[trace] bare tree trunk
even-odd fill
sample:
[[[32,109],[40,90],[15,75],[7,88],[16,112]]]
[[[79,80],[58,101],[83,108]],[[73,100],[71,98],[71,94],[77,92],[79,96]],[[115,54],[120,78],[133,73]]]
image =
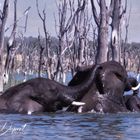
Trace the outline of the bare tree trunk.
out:
[[[106,61],[107,61],[108,51],[108,30],[109,22],[108,24],[109,16],[109,12],[107,8],[105,0],[99,0],[98,2],[100,9],[100,13],[98,17],[97,13],[94,2],[95,1],[91,0],[92,10],[94,18],[95,21],[98,27],[98,45],[96,57],[96,63],[102,63]]]
[[[64,71],[63,72],[63,68],[62,63],[64,63],[62,53],[62,47],[64,51],[64,36],[63,32],[60,31],[59,44],[57,57],[58,59],[56,70],[56,81],[64,81],[62,76]]]
[[[64,81],[63,78],[63,73],[64,71],[63,66],[62,64],[64,63],[63,59],[65,52],[62,54],[62,50],[63,52],[66,48],[65,49],[66,45],[65,36],[67,31],[68,31],[69,26],[69,22],[68,24],[66,20],[68,18],[66,17],[67,11],[67,6],[68,4],[66,0],[65,0],[61,2],[61,5],[60,3],[58,7],[59,21],[59,30],[58,34],[59,42],[57,53],[58,60],[56,69],[55,78],[58,81]]]
[[[42,65],[42,61],[44,48],[42,44],[41,43],[41,36],[39,34],[38,39],[40,52],[39,55],[39,59],[38,72],[38,77],[41,77]]]
[[[58,50],[58,60],[56,74],[57,80],[61,79],[61,81],[64,81],[66,73],[67,70],[68,72],[68,65],[71,65],[72,72],[74,72],[77,66],[77,63],[79,66],[80,62],[79,64],[80,61],[83,62],[85,61],[84,54],[85,46],[86,34],[88,30],[84,24],[86,25],[86,20],[87,18],[84,12],[85,7],[86,3],[86,0],[77,0],[79,1],[72,0],[66,1],[68,0],[62,0],[58,6],[58,12],[59,18],[58,16],[59,26],[59,30],[57,34],[58,34],[59,41]],[[70,52],[69,56],[71,60],[72,61],[68,62],[65,59],[67,50],[68,51]],[[74,34],[72,39],[68,38],[69,34],[71,37],[71,34]],[[69,16],[67,16],[69,11],[68,10],[69,7],[70,11]],[[73,26],[74,28],[74,32],[72,32]],[[75,9],[75,5],[77,6]],[[73,49],[70,48],[74,47],[73,48]]]
[[[16,39],[16,38],[17,22],[22,18],[18,19],[17,18],[17,0],[14,0],[14,19],[13,28],[10,36],[8,40],[7,47],[7,51],[5,64],[4,71],[5,71],[4,74],[4,84],[7,84],[9,79],[9,74],[11,70],[14,63],[13,64],[14,60],[14,59],[16,52],[20,45],[21,44],[17,43],[15,39]],[[28,10],[29,12],[30,7],[27,9],[26,9],[23,16],[28,15]],[[27,25],[27,19],[26,22],[25,29]],[[7,30],[9,29],[8,27]]]
[[[9,79],[9,73],[12,67],[14,57],[17,49],[18,49],[19,45],[18,46],[15,40],[16,31],[17,25],[17,0],[15,0],[14,3],[14,22],[12,31],[11,35],[8,40],[7,47],[7,52],[6,56],[7,54],[6,59],[5,66],[4,70],[5,68],[4,77],[4,83],[7,84]]]
[[[42,16],[39,10],[38,1],[39,0],[36,0],[36,5],[38,14],[41,20],[42,20],[43,26],[45,37],[45,41],[46,49],[45,47],[46,51],[47,63],[47,75],[49,79],[53,78],[51,76],[51,68],[49,67],[51,67],[49,63],[50,61],[50,50],[49,46],[50,48],[49,41],[50,37],[48,31],[47,33],[46,24],[46,17],[47,19],[46,14],[46,9],[44,8],[42,12],[43,14]],[[40,55],[43,54],[43,50],[41,48]],[[39,68],[41,68],[41,65],[43,64],[39,65]],[[42,56],[40,56],[40,59],[42,59]]]
[[[87,63],[86,61],[86,57],[85,53],[86,53],[85,51],[87,47],[88,47],[86,41],[87,43],[87,36],[89,29],[89,24],[88,20],[89,22],[88,11],[88,3],[84,0],[78,0],[78,4],[76,5],[78,5],[75,11],[73,12],[75,12],[73,17],[74,29],[74,34],[73,49],[74,47],[73,52],[73,64],[74,62],[73,66],[73,70],[71,71],[75,71],[77,67],[78,66],[83,65]],[[73,6],[74,8],[74,5]]]
[[[77,34],[77,38],[76,38],[78,43],[78,45],[77,43],[79,49],[78,50],[78,57],[79,61],[78,63],[79,67],[80,65],[82,66],[85,62],[85,58],[84,54],[86,45],[85,40],[86,42],[86,36],[87,32],[86,28],[87,30],[87,23],[86,25],[84,24],[88,21],[86,21],[87,19],[85,18],[89,16],[87,15],[85,15],[85,10],[86,4],[85,0],[82,1],[80,0],[78,2],[78,8],[82,7],[81,8],[81,10],[76,14],[76,18],[75,23],[76,28],[74,28],[78,31],[76,32]]]
[[[112,16],[111,14],[112,19],[111,28],[112,26],[111,41],[112,57],[113,60],[120,62],[120,58],[121,58],[120,54],[121,50],[120,35],[120,25],[121,27],[120,22],[123,15],[124,14],[126,13],[126,5],[125,8],[122,12],[121,14],[121,10],[122,0],[112,0],[113,7]]]
[[[1,12],[0,19],[0,92],[4,91],[3,90],[3,84],[4,80],[3,82],[3,78],[4,74],[3,76],[4,72],[4,58],[3,60],[4,52],[4,42],[5,28],[6,23],[8,15],[9,5],[9,0],[5,0],[4,3],[3,7],[3,11],[0,11]]]
[[[107,27],[102,24],[98,29],[98,45],[96,59],[96,63],[100,63],[99,64],[104,62],[107,61],[108,55],[108,40],[107,42],[108,36],[108,29],[107,28],[109,27]]]
[[[112,17],[112,25],[111,23],[112,30],[111,43],[112,55],[112,59],[118,62],[120,62],[120,52],[119,54],[120,50],[120,43],[119,36],[120,22],[120,0],[114,0],[114,7]]]
[[[125,20],[125,36],[124,43],[122,47],[123,47],[123,51],[122,49],[123,55],[122,53],[123,57],[123,63],[122,63],[125,68],[127,67],[126,64],[126,58],[127,60],[126,56],[126,52],[128,40],[128,31],[130,18],[131,10],[131,6],[133,5],[130,5],[129,16],[126,18],[122,20]]]
[[[139,58],[138,63],[137,74],[140,73],[140,55],[138,55],[138,60]],[[139,52],[139,54],[140,54],[140,53]]]
[[[85,38],[84,37],[80,37],[79,40],[79,67],[81,64],[81,67],[83,63],[84,65],[85,61],[84,54],[85,42]]]

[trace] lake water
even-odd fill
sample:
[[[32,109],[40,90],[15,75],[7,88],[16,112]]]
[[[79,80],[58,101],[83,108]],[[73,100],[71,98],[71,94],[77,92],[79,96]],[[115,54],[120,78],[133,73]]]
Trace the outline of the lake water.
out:
[[[86,114],[64,113],[59,113],[51,114],[43,113],[45,114],[32,115],[8,114],[1,114],[0,117],[0,140],[55,140],[53,139],[60,140],[139,140],[140,138],[140,113],[131,113],[109,114],[90,114],[86,113]]]
[[[129,113],[107,114],[100,114],[88,113],[80,114],[65,112],[61,112],[57,113],[47,113],[30,115],[16,114],[0,114],[0,140],[55,140],[53,139],[60,140],[139,140],[140,138],[140,113]]]

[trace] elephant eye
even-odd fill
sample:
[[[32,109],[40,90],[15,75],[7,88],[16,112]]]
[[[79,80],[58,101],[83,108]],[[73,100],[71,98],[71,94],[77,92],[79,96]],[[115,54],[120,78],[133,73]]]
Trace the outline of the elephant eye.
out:
[[[118,73],[114,73],[120,81],[124,81],[124,78],[122,77],[123,76]]]

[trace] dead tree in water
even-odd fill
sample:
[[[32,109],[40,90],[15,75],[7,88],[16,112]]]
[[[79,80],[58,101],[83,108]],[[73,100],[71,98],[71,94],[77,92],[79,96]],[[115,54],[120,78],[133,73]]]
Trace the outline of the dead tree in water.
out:
[[[100,11],[99,15],[97,14],[97,10],[95,5],[95,1],[93,0],[92,0],[91,1],[92,10],[95,22],[98,28],[98,45],[96,59],[96,63],[101,63],[107,61],[108,55],[108,34],[109,18],[109,13],[110,15],[109,11],[110,12],[108,8],[107,7],[106,2],[105,0],[101,0],[97,1]]]
[[[65,51],[67,47],[66,44],[65,40],[66,34],[68,31],[70,27],[71,22],[70,24],[71,16],[67,21],[67,10],[68,10],[67,8],[68,4],[66,0],[63,0],[63,1],[58,4],[60,5],[57,5],[58,9],[58,16],[59,14],[58,19],[59,23],[57,24],[59,24],[58,33],[57,32],[59,43],[57,51],[57,56],[58,62],[57,60],[56,76],[56,81],[62,81],[64,84],[65,80],[63,77],[65,77],[65,74],[63,66],[64,61],[64,57],[63,57],[65,53],[64,54],[64,49]]]
[[[52,79],[51,69],[50,66],[51,68],[50,63],[50,58],[51,60],[50,53],[50,36],[48,32],[47,33],[46,18],[47,20],[46,13],[46,9],[44,8],[42,12],[42,16],[39,10],[38,0],[36,0],[36,5],[38,14],[40,19],[41,19],[43,26],[45,37],[45,46],[47,47],[43,48],[42,47],[44,46],[40,45],[39,44],[40,48],[40,54],[39,69],[39,77],[40,75],[41,67],[42,63],[41,65],[42,58],[41,54],[42,55],[44,50],[46,50],[47,65],[47,75],[49,79]]]
[[[9,0],[5,0],[4,3],[2,12],[0,9],[0,92],[3,92],[3,86],[4,80],[3,82],[4,74],[4,41],[5,31],[5,27],[8,15],[9,5]]]
[[[124,25],[126,26],[121,28],[125,28],[125,36],[124,41],[122,41],[121,45],[122,59],[122,63],[125,68],[127,67],[127,62],[126,51],[128,47],[127,45],[128,41],[128,30],[129,32],[128,28],[129,28],[130,17],[132,5],[130,3],[130,8],[128,18],[125,14],[122,19],[122,23],[126,24]]]
[[[22,54],[22,59],[21,70],[24,74],[24,81],[28,80],[27,79],[27,75],[29,74],[33,74],[33,69],[37,74],[38,67],[37,62],[38,64],[38,58],[37,60],[38,54],[37,47],[38,43],[37,39],[32,37],[27,38],[22,36],[22,38],[21,36],[22,41],[21,45],[20,50]]]
[[[58,15],[59,15],[58,19],[59,23],[58,22],[59,27],[58,35],[59,42],[58,51],[58,56],[57,75],[57,80],[62,79],[63,79],[63,82],[65,82],[65,77],[67,70],[68,72],[68,67],[70,67],[74,70],[76,69],[77,65],[78,64],[82,63],[85,60],[84,55],[84,50],[86,45],[85,41],[87,41],[86,39],[87,27],[83,27],[87,25],[86,16],[84,11],[86,3],[86,1],[84,0],[81,1],[79,0],[75,2],[74,0],[73,1],[69,0],[68,2],[65,0],[63,0],[58,6]],[[65,58],[66,56],[65,55],[68,50],[69,52],[69,58],[71,62],[66,61]],[[77,6],[75,9],[75,5]],[[77,61],[78,59],[78,63]],[[65,62],[65,66],[64,64]]]
[[[108,32],[110,23],[109,22],[111,18],[111,45],[112,55],[112,59],[119,62],[120,60],[120,46],[121,48],[120,41],[120,22],[122,17],[125,13],[126,12],[127,0],[125,2],[125,7],[121,12],[122,0],[111,0],[109,4],[110,5],[107,5],[105,0],[97,0],[95,6],[95,1],[93,0],[91,0],[92,11],[93,13],[94,19],[98,29],[98,45],[96,59],[96,63],[101,63],[107,61],[109,58],[108,52],[109,54],[108,47],[108,40],[109,36]],[[99,6],[99,16],[98,14],[96,6]]]
[[[78,4],[77,9],[75,12],[74,27],[74,46],[73,46],[76,53],[76,58],[74,58],[78,61],[75,61],[76,67],[79,66],[83,65],[87,65],[89,63],[87,62],[88,56],[88,50],[89,48],[88,43],[88,39],[87,37],[89,29],[89,22],[88,9],[88,5],[85,0],[81,1],[82,0],[78,0]]]
[[[5,78],[5,84],[8,83],[9,77],[9,73],[11,72],[13,63],[14,62],[14,58],[17,50],[21,44],[16,41],[16,37],[17,31],[16,32],[17,28],[17,24],[22,17],[27,16],[28,16],[28,12],[30,9],[30,7],[29,7],[24,11],[23,16],[19,19],[17,19],[17,0],[14,0],[14,19],[13,28],[10,36],[8,40],[7,47],[7,51],[6,58],[4,74]],[[24,28],[26,29],[27,24],[26,24]],[[7,31],[10,27],[6,29]],[[27,23],[27,19],[26,18],[26,23]]]
[[[110,9],[112,9],[111,14],[112,21],[111,26],[112,30],[111,37],[111,45],[112,55],[112,59],[118,62],[120,62],[121,54],[121,50],[120,35],[121,33],[120,32],[121,24],[120,26],[121,20],[123,16],[126,12],[127,2],[127,0],[125,0],[125,7],[121,13],[122,0],[111,0],[111,4],[112,8]]]
[[[8,40],[7,47],[7,52],[6,56],[7,54],[6,58],[5,67],[5,71],[4,75],[6,80],[5,83],[8,83],[9,78],[9,74],[10,70],[12,67],[14,57],[17,49],[18,49],[15,38],[16,34],[17,22],[17,0],[15,0],[14,3],[14,22],[12,32]]]
[[[42,65],[42,59],[43,55],[44,47],[41,42],[42,42],[41,39],[40,33],[38,36],[39,50],[40,48],[39,59],[38,73],[38,77],[41,77]]]

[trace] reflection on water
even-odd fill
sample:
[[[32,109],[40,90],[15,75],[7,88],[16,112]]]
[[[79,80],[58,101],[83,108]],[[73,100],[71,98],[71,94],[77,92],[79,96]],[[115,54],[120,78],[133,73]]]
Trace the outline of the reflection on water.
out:
[[[28,140],[32,140],[30,139],[37,140],[55,140],[53,139],[62,140],[96,140],[127,140],[131,139],[138,140],[140,136],[139,129],[140,131],[140,115],[139,113],[135,113],[105,114],[83,114],[65,113],[61,113],[51,114],[45,113],[47,114],[30,115],[32,116],[26,115],[12,114],[6,115],[8,114],[1,114],[0,117],[0,134],[2,133],[2,129],[4,128],[4,123],[1,123],[3,121],[8,122],[6,128],[5,126],[5,131],[11,127],[11,130],[7,131],[4,135],[0,135],[0,138],[0,139],[5,140],[13,139],[14,140],[22,140],[20,139]],[[12,129],[17,128],[23,128],[24,125],[24,130],[18,132],[12,133]]]

